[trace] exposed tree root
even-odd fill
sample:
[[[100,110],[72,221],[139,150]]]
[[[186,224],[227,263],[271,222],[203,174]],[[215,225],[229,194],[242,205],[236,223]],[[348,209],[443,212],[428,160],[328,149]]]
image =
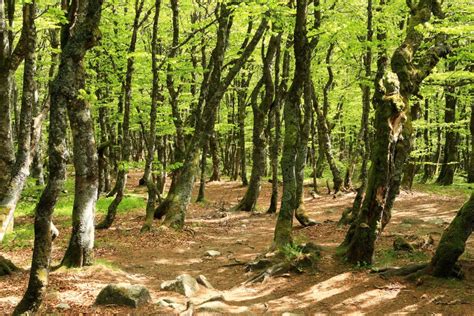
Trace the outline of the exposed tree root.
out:
[[[318,260],[320,257],[321,247],[311,243],[295,246],[289,246],[286,248],[262,255],[255,260],[247,264],[246,271],[263,270],[256,275],[246,280],[243,284],[262,282],[269,278],[291,272],[301,273],[308,269],[314,269]]]
[[[2,256],[0,256],[0,276],[3,276],[12,274],[12,273],[20,270],[19,268],[14,265],[11,261],[7,259]]]
[[[403,267],[386,268],[378,270],[374,270],[371,272],[379,273],[383,277],[404,277],[410,281],[415,281],[419,282],[421,277],[426,276],[435,276],[433,272],[433,268],[431,264],[427,263],[421,264],[414,264]],[[464,275],[460,265],[456,264],[451,271],[446,277],[450,278],[463,279]]]

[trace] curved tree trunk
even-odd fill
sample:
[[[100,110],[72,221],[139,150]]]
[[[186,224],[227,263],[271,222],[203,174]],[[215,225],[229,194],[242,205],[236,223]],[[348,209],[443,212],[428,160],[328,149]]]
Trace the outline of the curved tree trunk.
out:
[[[459,272],[455,265],[458,259],[464,252],[466,242],[474,229],[474,192],[468,200],[458,212],[456,216],[442,235],[440,242],[432,259],[430,265],[429,270],[434,276],[441,277],[459,277]]]
[[[420,85],[440,59],[449,53],[449,49],[439,37],[435,39],[435,44],[425,51],[419,51],[424,38],[417,28],[418,25],[429,21],[432,14],[443,17],[438,1],[420,1],[412,6],[405,39],[392,56],[391,63],[392,72],[387,72],[385,59],[379,60],[375,83],[374,104],[376,108],[375,129],[377,137],[374,143],[372,155],[372,163],[369,174],[369,179],[364,201],[358,217],[351,226],[342,245],[347,261],[356,264],[371,264],[377,235],[376,231],[387,200],[387,195],[390,189],[390,180],[393,175],[394,160],[397,155],[397,143],[403,130],[406,119],[409,114],[409,100],[411,95],[418,93]],[[413,57],[416,53],[418,57],[415,65]]]
[[[69,23],[63,26],[63,45],[61,62],[58,75],[52,84],[49,138],[49,167],[50,173],[47,186],[43,192],[36,208],[35,225],[35,239],[31,271],[27,291],[14,312],[14,315],[37,311],[45,294],[48,281],[51,247],[51,235],[50,230],[52,213],[65,179],[66,155],[65,156],[67,123],[66,110],[71,101],[76,105],[85,101],[78,98],[78,89],[82,85],[78,83],[67,85],[65,84],[71,75],[67,68],[73,65],[67,62],[73,54],[77,61],[83,58],[87,49],[93,47],[96,41],[97,30],[100,19],[102,0],[83,1],[74,11],[69,12]],[[34,10],[31,10],[32,16],[34,16]],[[94,192],[97,193],[97,185]]]

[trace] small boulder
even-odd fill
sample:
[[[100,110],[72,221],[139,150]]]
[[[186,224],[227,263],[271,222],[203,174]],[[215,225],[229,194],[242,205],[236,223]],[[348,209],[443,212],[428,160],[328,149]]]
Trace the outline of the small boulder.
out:
[[[218,251],[214,250],[208,250],[207,252],[206,250],[205,256],[208,257],[216,257],[221,255],[222,254]]]
[[[161,284],[161,290],[167,291],[171,291],[176,292],[189,297],[195,294],[199,289],[199,285],[197,281],[191,276],[187,274],[182,274],[175,279],[170,281],[166,281]]]
[[[151,297],[149,291],[144,287],[140,285],[134,285],[122,283],[117,284],[110,284],[105,287],[99,294],[96,299],[96,305],[117,305],[134,307],[135,308],[143,305],[151,301]]]

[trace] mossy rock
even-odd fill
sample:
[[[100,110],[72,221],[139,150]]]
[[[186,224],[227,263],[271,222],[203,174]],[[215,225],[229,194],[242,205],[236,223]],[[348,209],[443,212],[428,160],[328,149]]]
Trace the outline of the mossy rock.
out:
[[[95,303],[98,305],[114,305],[127,306],[135,308],[146,304],[151,301],[151,297],[149,291],[144,286],[127,284],[123,283],[117,284],[110,284],[103,288],[97,297]]]

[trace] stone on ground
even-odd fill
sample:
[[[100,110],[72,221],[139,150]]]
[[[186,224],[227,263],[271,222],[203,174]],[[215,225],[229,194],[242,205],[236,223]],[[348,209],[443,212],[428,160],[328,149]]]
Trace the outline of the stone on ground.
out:
[[[208,257],[216,257],[221,255],[222,254],[218,251],[214,250],[208,250],[207,252],[206,250],[205,256]]]
[[[101,305],[115,305],[128,306],[136,308],[150,302],[151,301],[151,297],[149,292],[144,286],[127,284],[123,283],[117,284],[110,284],[105,287],[99,294],[96,299],[96,304]]]
[[[182,274],[175,279],[170,281],[166,281],[161,284],[161,290],[177,292],[187,297],[190,297],[199,291],[199,285],[195,278],[187,274]]]
[[[212,285],[204,275],[199,275],[196,279],[199,284],[204,286],[209,289],[214,289],[214,287]]]

